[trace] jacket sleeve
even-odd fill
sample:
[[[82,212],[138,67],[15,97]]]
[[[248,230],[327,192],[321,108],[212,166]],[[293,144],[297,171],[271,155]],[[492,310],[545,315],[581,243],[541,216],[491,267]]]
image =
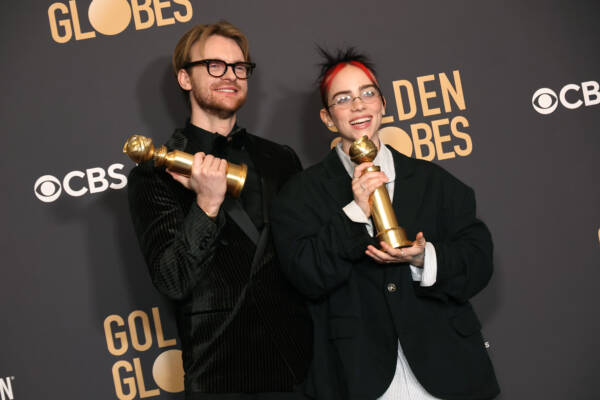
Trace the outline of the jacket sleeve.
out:
[[[296,153],[290,146],[284,145],[283,146],[290,158],[290,162],[289,165],[291,165],[291,174],[294,174],[298,172],[302,171],[303,168],[301,162]]]
[[[157,171],[147,165],[141,165],[132,170],[129,177],[128,192],[130,211],[137,237],[151,276],[152,282],[161,293],[174,300],[181,300],[189,296],[214,256],[217,238],[225,222],[224,213],[220,211],[215,222],[209,218],[193,201],[187,212],[182,208],[181,193],[176,193],[178,183],[169,181],[170,177],[166,173]]]
[[[493,246],[490,232],[484,223],[476,218],[476,209],[474,191],[447,173],[447,177],[441,181],[441,208],[439,215],[441,234],[438,239],[432,242],[435,248],[438,263],[436,284],[427,288],[418,288],[419,292],[423,294],[445,300],[449,297],[459,302],[465,302],[482,290],[490,280],[493,270]]]
[[[321,298],[348,280],[355,262],[365,256],[364,252],[371,239],[362,224],[352,222],[341,209],[331,213],[326,212],[329,208],[324,202],[332,200],[316,195],[319,191],[308,186],[304,174],[299,174],[289,181],[276,199],[272,211],[272,223],[275,242],[283,270],[290,281],[302,294],[313,300]]]

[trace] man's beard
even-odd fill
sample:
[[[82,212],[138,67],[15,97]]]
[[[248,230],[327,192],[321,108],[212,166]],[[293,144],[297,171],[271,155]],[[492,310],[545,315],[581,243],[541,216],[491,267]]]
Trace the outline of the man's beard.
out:
[[[192,95],[200,108],[208,113],[216,116],[221,119],[226,119],[230,118],[242,107],[246,100],[246,96],[240,97],[237,100],[233,105],[225,105],[217,99],[211,94],[207,96],[202,94],[199,89],[192,89]]]

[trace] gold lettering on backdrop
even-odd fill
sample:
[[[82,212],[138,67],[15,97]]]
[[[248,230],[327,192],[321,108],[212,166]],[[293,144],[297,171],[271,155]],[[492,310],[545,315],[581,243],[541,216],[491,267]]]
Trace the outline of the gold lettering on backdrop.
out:
[[[411,131],[415,153],[415,157],[419,159],[424,159],[428,161],[432,161],[435,156],[435,150],[434,146],[432,142],[432,131],[430,127],[427,123],[416,123],[411,125]],[[422,146],[426,146],[428,150],[426,154],[423,154],[422,150]],[[419,134],[420,130],[424,132],[425,136],[420,138]]]
[[[128,349],[128,343],[127,336],[125,332],[126,331],[114,332],[113,333],[112,326],[114,322],[118,326],[125,326],[124,320],[118,315],[109,315],[104,321],[104,328],[107,345],[107,347],[110,353],[115,356],[120,356],[126,353]],[[115,346],[115,338],[119,343],[119,347]]]
[[[80,15],[78,7],[85,3],[83,0],[67,0],[53,3],[48,7],[48,18],[51,36],[56,43],[67,43],[73,39],[82,40],[97,37],[96,32],[109,36],[116,35],[126,30],[130,25],[133,16],[135,30],[144,30],[149,28],[189,22],[193,16],[193,10],[190,0],[92,0],[88,7],[87,18],[93,30],[89,31],[83,31],[81,22],[86,22],[82,18],[86,13]]]
[[[414,121],[405,130],[395,126],[383,126],[379,131],[387,133],[381,137],[385,142],[404,154],[411,156],[413,149],[415,158],[431,161],[435,159],[444,160],[460,157],[466,157],[472,153],[473,145],[471,135],[463,129],[469,127],[469,122],[464,115],[448,116],[434,120]],[[411,80],[403,79],[392,81],[398,122],[413,120],[418,114],[425,118],[437,115],[466,110],[466,102],[459,70],[453,70],[451,76],[444,72],[415,77],[417,91]],[[387,116],[382,119],[382,126],[395,122],[393,116]],[[407,145],[406,140],[412,140],[411,146]],[[410,131],[410,136],[405,133]]]
[[[453,74],[455,84],[453,87],[445,73],[440,73],[439,76],[440,84],[444,106],[445,113],[448,113],[452,111],[450,104],[449,95],[451,95],[453,100],[460,110],[464,110],[466,109],[463,89],[459,71],[454,69]]]
[[[137,394],[135,379],[132,377],[122,378],[120,371],[122,368],[127,372],[132,372],[133,369],[130,363],[124,360],[116,362],[113,366],[112,371],[113,379],[115,387],[115,392],[119,400],[133,400]],[[128,388],[127,393],[123,390],[123,384]]]
[[[152,312],[157,339],[157,343],[159,348],[167,347],[176,345],[176,339],[170,339],[164,340],[164,334],[161,321],[158,307],[153,307]]]
[[[152,337],[148,315],[144,311],[136,310],[131,313],[128,318],[128,323],[131,340],[133,348],[140,352],[148,350],[152,344]],[[144,343],[140,343],[139,338],[137,326],[135,322],[136,318],[141,320],[142,327],[142,331],[144,338]]]
[[[171,25],[175,23],[175,19],[173,17],[165,18],[163,17],[162,10],[164,8],[170,7],[170,2],[166,1],[154,0],[154,8],[156,17],[157,25],[160,26]]]
[[[457,127],[459,124],[464,127],[468,127],[469,125],[468,121],[465,117],[461,116],[457,116],[452,119],[451,126],[451,131],[454,136],[461,139],[465,141],[465,148],[461,148],[458,144],[454,146],[454,149],[457,154],[462,157],[465,157],[471,154],[473,146],[472,145],[472,141],[470,135],[461,131],[459,131]]]
[[[164,352],[157,357],[152,368],[152,375],[159,388],[170,393],[177,393],[184,390],[184,374],[181,350],[173,349]]]
[[[156,389],[147,389],[145,385],[140,359],[137,357],[133,359],[135,372],[140,398],[145,398],[149,397],[158,396],[160,393],[159,389],[155,388]]]
[[[141,398],[154,397],[160,395],[160,388],[167,388],[173,392],[183,391],[183,368],[181,358],[181,351],[177,349],[168,350],[158,355],[157,359],[152,363],[140,355],[150,349],[154,343],[160,348],[177,346],[176,338],[166,338],[165,332],[158,306],[151,309],[152,317],[145,310],[132,310],[126,318],[116,314],[108,315],[103,322],[108,352],[115,356],[123,356],[129,349],[139,353],[130,356],[129,360],[122,359],[115,362],[112,368],[112,372],[116,397],[120,400],[130,400]],[[160,381],[148,380],[149,375],[142,372],[151,367],[153,376],[160,376]],[[170,371],[164,371],[166,367]]]
[[[380,139],[386,144],[391,146],[395,149],[408,157],[412,156],[413,148],[413,144],[409,135],[405,131],[400,128],[393,126],[390,126],[379,129],[379,135]]]
[[[144,0],[143,4],[139,4],[139,0],[132,0],[131,2],[134,18],[135,26],[137,30],[147,29],[153,26],[155,19],[151,6],[152,5],[151,0]],[[146,18],[143,22],[141,16],[142,12],[145,13]]]
[[[92,31],[88,32],[82,32],[76,3],[74,0],[70,0],[69,3],[70,8],[72,17],[73,28],[75,35],[75,40],[82,40],[92,38],[96,36],[95,32]]]
[[[174,16],[177,21],[181,23],[184,23],[190,21],[193,15],[193,12],[191,4],[189,0],[174,0],[174,3],[179,4],[184,6],[186,10],[186,12],[183,16],[180,11],[176,11],[174,12]]]
[[[397,108],[399,122],[400,121],[411,119],[416,115],[416,100],[414,96],[414,90],[412,85],[409,81],[405,80],[392,81]],[[409,104],[409,111],[405,110],[402,98],[402,92],[401,88],[405,87]]]
[[[59,43],[66,43],[71,39],[72,35],[72,27],[69,19],[62,19],[59,21],[57,21],[57,11],[61,12],[62,16],[67,16],[69,13],[68,7],[61,3],[55,3],[50,5],[48,12],[51,33],[53,40]],[[59,26],[63,31],[62,35],[59,31]]]
[[[436,97],[436,91],[427,91],[425,87],[425,82],[430,82],[435,80],[435,75],[427,75],[423,76],[417,77],[417,83],[419,91],[419,95],[422,109],[423,116],[428,116],[440,114],[441,112],[440,108],[429,108],[428,99]]]
[[[455,158],[455,153],[451,151],[452,152],[444,152],[443,144],[446,142],[451,142],[452,138],[449,134],[443,136],[440,130],[440,126],[447,125],[449,124],[449,120],[447,118],[443,119],[437,120],[431,122],[437,155],[438,160],[441,160]]]
[[[93,0],[88,10],[88,18],[93,28],[97,31],[105,35],[115,35],[124,31],[130,24],[132,13],[129,4],[126,0]]]

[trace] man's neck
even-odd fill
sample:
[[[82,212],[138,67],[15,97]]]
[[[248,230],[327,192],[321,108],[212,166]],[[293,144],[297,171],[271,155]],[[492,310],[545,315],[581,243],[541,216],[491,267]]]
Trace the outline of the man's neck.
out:
[[[216,116],[204,113],[196,113],[192,112],[190,119],[191,124],[192,124],[207,131],[217,133],[221,135],[226,136],[230,133],[234,126],[236,121],[236,114],[233,114],[230,118],[222,119]]]

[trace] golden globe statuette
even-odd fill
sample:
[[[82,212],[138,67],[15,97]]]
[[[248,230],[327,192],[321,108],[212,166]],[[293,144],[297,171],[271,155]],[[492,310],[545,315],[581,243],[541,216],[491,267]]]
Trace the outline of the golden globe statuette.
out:
[[[400,227],[397,221],[388,192],[384,184],[375,189],[369,199],[371,209],[371,214],[377,234],[378,241],[382,241],[394,248],[411,247],[412,241],[408,240],[404,228]],[[375,144],[366,135],[352,143],[349,151],[349,155],[351,159],[356,165],[364,162],[372,162],[376,157],[378,150]],[[366,171],[380,171],[380,167],[374,165],[366,169]]]
[[[183,175],[190,176],[194,156],[188,153],[176,150],[167,153],[167,149],[164,145],[157,149],[153,145],[152,139],[139,135],[132,135],[126,142],[123,148],[123,152],[127,154],[134,162],[138,163],[153,159],[155,167],[164,166],[171,171],[179,173]],[[244,186],[247,174],[247,166],[244,164],[239,165],[228,162],[226,176],[228,193],[234,197],[238,197]]]

